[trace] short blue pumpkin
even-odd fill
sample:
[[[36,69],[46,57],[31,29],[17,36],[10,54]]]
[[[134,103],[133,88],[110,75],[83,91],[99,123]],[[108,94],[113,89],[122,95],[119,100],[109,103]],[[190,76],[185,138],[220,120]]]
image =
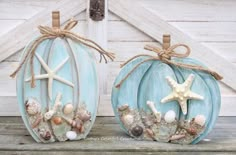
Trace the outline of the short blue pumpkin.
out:
[[[103,57],[105,51],[96,44],[90,40],[81,38],[70,32],[69,30],[75,26],[77,22],[75,21],[71,21],[66,25],[64,29],[59,29],[59,12],[53,12],[53,28],[45,27],[39,27],[42,35],[29,43],[24,50],[21,64],[14,74],[19,73],[17,76],[17,96],[21,114],[24,122],[29,132],[36,141],[45,143],[57,141],[75,140],[84,139],[88,134],[93,125],[96,117],[97,105],[99,96],[97,75],[94,56],[86,46],[86,45],[98,50]]]
[[[167,142],[183,144],[195,144],[202,140],[213,128],[219,113],[221,101],[219,88],[216,79],[221,79],[220,75],[207,69],[203,64],[196,60],[188,58],[184,58],[191,52],[188,46],[181,44],[169,47],[170,43],[170,35],[164,35],[163,40],[163,49],[150,48],[160,56],[156,57],[145,55],[136,56],[125,64],[116,79],[112,91],[112,103],[114,112],[122,128],[131,136],[138,139],[153,140],[163,142]],[[180,46],[184,46],[188,50],[184,56],[173,51],[173,50]],[[170,60],[170,56],[181,57],[183,58],[174,58]]]

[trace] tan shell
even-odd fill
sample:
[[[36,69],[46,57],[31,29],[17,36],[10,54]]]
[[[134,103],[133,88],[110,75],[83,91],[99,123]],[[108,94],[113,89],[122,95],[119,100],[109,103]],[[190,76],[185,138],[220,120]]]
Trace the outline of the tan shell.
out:
[[[71,114],[73,112],[73,108],[74,108],[72,104],[70,103],[69,103],[65,105],[63,109],[63,113],[66,115]]]

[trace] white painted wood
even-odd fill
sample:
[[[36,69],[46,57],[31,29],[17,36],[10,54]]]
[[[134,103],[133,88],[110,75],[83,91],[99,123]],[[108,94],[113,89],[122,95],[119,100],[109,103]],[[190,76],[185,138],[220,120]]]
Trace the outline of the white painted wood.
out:
[[[0,20],[0,36],[1,36],[7,33],[15,28],[21,24],[24,23],[25,20]]]
[[[5,19],[10,20],[14,20],[16,19],[21,20],[19,19],[24,20],[29,19],[31,17],[37,14],[38,12],[43,10],[45,8],[43,7],[33,6],[29,6],[24,4],[8,3],[1,2],[0,5],[0,20]]]
[[[0,47],[1,45],[0,52],[0,61],[4,60],[5,59],[13,54],[20,49],[24,47],[27,42],[38,34],[37,26],[40,25],[47,25],[51,24],[50,18],[52,9],[53,10],[57,10],[61,12],[61,22],[63,22],[67,20],[71,17],[85,10],[86,6],[85,0],[65,0],[60,2],[55,5],[44,10],[37,15],[30,19],[24,23],[0,38]]]
[[[154,14],[145,8],[141,5],[137,3],[133,3],[129,0],[125,1],[117,0],[109,0],[109,9],[114,13],[118,15],[127,21],[131,24],[147,34],[153,38],[157,40],[162,40],[162,35],[167,33],[171,34],[172,38],[172,44],[179,43],[184,43],[190,46],[192,50],[191,57],[193,57],[200,60],[208,66],[209,66],[214,70],[220,73],[224,76],[223,82],[232,88],[236,90],[236,84],[234,81],[236,78],[236,74],[234,74],[236,71],[236,66],[233,65],[225,59],[219,56],[213,52],[208,48],[196,42],[192,38],[185,34],[181,31],[167,23],[158,16]]]
[[[142,5],[154,12],[161,15],[159,16],[167,21],[193,21],[197,22],[208,21],[226,21],[224,22],[232,21],[236,21],[236,15],[235,17],[236,9],[236,1],[232,0],[198,0],[196,1],[182,0],[140,0],[138,1],[142,3]]]
[[[219,55],[220,55],[229,61],[235,64],[236,64],[236,42],[206,42],[202,43],[202,44],[208,47],[213,50],[213,51]]]
[[[87,17],[88,35],[87,33],[88,38],[94,41],[99,44],[99,45],[105,49],[107,48],[107,14],[108,16],[107,7],[107,0],[105,0],[105,16],[103,20],[101,21],[94,21],[90,18],[89,13],[90,4],[90,0],[87,3]],[[105,94],[106,92],[106,85],[107,69],[108,69],[106,64],[105,66],[103,62],[102,64],[98,64],[98,68],[100,83],[100,94]],[[97,59],[99,61],[100,56],[96,51],[94,52]]]
[[[2,3],[16,4],[20,4],[34,6],[44,7],[48,7],[54,5],[58,2],[62,0],[1,0]]]
[[[236,22],[168,22],[172,25],[181,31],[188,35],[193,39],[200,42],[235,42],[236,40]]]
[[[105,8],[104,19],[100,21],[95,21],[90,18],[89,13],[90,5],[90,1],[87,2],[87,21],[88,33],[87,35],[89,39],[91,39],[97,43],[102,47],[105,49],[107,49],[107,25],[108,13],[107,0],[105,0]],[[102,104],[104,103],[101,96],[102,96],[105,94],[107,94],[107,80],[108,72],[109,68],[107,64],[104,63],[104,59],[102,62],[103,63],[97,63],[97,67],[99,80],[99,90],[100,96],[98,110],[98,115],[102,115],[104,114],[102,110],[103,110],[104,105]],[[100,55],[95,51],[94,51],[97,61],[99,61],[100,57]]]

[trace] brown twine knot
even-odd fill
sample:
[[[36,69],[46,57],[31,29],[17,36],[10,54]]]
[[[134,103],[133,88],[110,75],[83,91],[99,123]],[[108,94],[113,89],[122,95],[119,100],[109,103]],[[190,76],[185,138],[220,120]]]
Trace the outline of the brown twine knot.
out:
[[[143,48],[145,49],[156,53],[159,56],[155,56],[144,54],[137,55],[131,58],[121,65],[121,67],[122,67],[128,63],[136,58],[143,56],[147,56],[150,57],[142,61],[136,65],[134,67],[116,86],[116,88],[119,88],[126,79],[142,64],[149,61],[154,61],[158,60],[164,62],[164,63],[188,69],[192,69],[196,70],[203,71],[212,75],[216,80],[220,80],[224,78],[216,72],[206,68],[202,67],[202,66],[187,64],[171,61],[172,56],[173,57],[180,58],[185,58],[189,56],[191,51],[189,47],[187,45],[183,44],[176,44],[171,46],[166,49],[157,47],[154,47],[150,45],[147,45]],[[182,53],[178,53],[174,51],[174,50],[179,47],[181,47],[185,48],[185,51]]]
[[[71,19],[62,29],[58,28],[54,28],[46,26],[38,26],[38,28],[40,31],[41,35],[37,38],[34,41],[30,46],[28,49],[29,49],[26,53],[25,57],[24,58],[21,62],[17,68],[10,76],[10,77],[14,78],[19,71],[27,60],[30,58],[30,68],[32,77],[31,82],[31,87],[35,87],[34,69],[33,64],[35,53],[36,49],[40,43],[47,39],[54,39],[58,37],[66,37],[71,39],[84,45],[94,49],[98,52],[100,53],[100,58],[99,62],[101,62],[103,57],[104,61],[105,59],[105,63],[107,63],[107,56],[112,62],[115,57],[115,54],[106,51],[100,46],[98,44],[91,40],[78,35],[72,32],[69,31],[76,26],[78,22],[73,19]]]

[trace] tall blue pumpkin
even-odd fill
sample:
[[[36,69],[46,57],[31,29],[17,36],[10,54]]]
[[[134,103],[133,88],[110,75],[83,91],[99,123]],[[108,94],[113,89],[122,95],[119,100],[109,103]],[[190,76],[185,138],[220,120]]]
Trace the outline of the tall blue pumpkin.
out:
[[[58,35],[51,38],[45,39],[39,43],[32,56],[33,62],[27,55],[29,51],[32,51],[32,46],[39,38],[35,39],[28,44],[25,48],[22,57],[22,61],[19,72],[17,76],[17,96],[21,114],[24,122],[29,132],[36,141],[45,143],[49,142],[84,139],[88,134],[93,125],[96,117],[97,105],[99,96],[98,87],[98,83],[94,57],[90,50],[84,44],[64,35]],[[55,32],[59,31],[59,12],[53,12],[53,26],[52,30],[56,29]],[[31,86],[34,77],[35,82],[35,87]],[[64,31],[66,33],[75,36],[68,31]],[[67,24],[67,28],[71,26]],[[96,47],[100,48],[96,43]],[[48,27],[43,27],[47,30]],[[34,76],[32,74],[32,68]],[[74,26],[73,21],[72,24]]]
[[[152,57],[143,55],[136,57],[122,68],[114,83],[112,91],[112,104],[115,115],[121,126],[129,135],[138,139],[148,139],[158,141],[185,144],[195,144],[202,140],[213,128],[219,113],[221,101],[219,88],[215,78],[208,73],[201,71],[180,67],[157,60],[144,61]],[[175,83],[175,86],[180,86],[188,79],[192,79],[192,84],[189,85],[192,92],[200,98],[196,99],[188,99],[186,105],[187,109],[182,109],[181,104],[175,99],[169,100],[165,103],[161,103],[165,97],[174,92],[170,82]],[[206,67],[203,64],[196,60],[188,58],[173,58],[171,61],[175,63],[188,64],[196,66]],[[169,46],[169,36],[165,36],[163,39],[163,45],[167,45],[166,50]]]

